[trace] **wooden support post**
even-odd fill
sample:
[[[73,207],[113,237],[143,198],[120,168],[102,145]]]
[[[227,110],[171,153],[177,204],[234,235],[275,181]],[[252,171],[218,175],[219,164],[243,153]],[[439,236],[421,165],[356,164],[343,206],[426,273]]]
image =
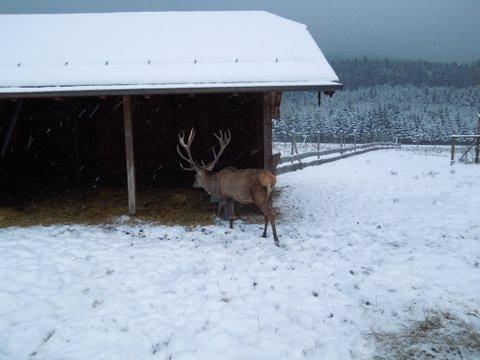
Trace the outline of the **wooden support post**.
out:
[[[292,131],[291,136],[291,153],[292,157],[294,155],[295,141],[295,135]]]
[[[453,165],[455,161],[455,139],[456,138],[452,137],[451,142],[451,165]]]
[[[272,160],[272,93],[264,93],[263,96],[263,139],[264,169],[271,172]]]
[[[128,196],[128,206],[130,215],[136,215],[136,191],[135,168],[134,154],[133,133],[132,124],[131,101],[131,96],[123,96],[123,108],[124,122],[125,140],[126,160],[127,174]]]
[[[477,138],[476,141],[475,158],[475,163],[478,164],[479,164],[480,158],[480,138]]]
[[[477,165],[480,161],[480,138],[477,138],[477,147],[475,150],[475,162]],[[478,112],[477,115],[477,135],[480,135],[480,115]]]

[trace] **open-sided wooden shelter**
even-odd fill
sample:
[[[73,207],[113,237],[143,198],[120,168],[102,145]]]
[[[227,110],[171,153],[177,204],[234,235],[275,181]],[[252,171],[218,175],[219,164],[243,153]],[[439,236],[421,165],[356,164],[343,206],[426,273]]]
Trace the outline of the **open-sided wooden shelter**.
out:
[[[0,15],[0,32],[2,36],[2,55],[0,59],[0,193],[3,198],[19,191],[33,191],[44,188],[128,184],[130,214],[135,214],[136,183],[184,185],[192,176],[180,170],[176,147],[178,132],[196,127],[197,135],[193,147],[195,156],[209,160],[211,146],[216,145],[212,134],[219,129],[232,131],[232,141],[218,166],[255,167],[270,169],[272,153],[272,120],[278,111],[282,91],[311,90],[330,94],[341,87],[337,77],[304,25],[264,12],[141,12],[126,13],[31,15]]]

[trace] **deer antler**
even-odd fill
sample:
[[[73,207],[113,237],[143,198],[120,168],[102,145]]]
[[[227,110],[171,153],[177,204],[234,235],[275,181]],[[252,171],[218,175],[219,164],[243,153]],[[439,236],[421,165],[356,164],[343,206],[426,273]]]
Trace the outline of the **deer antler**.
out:
[[[193,159],[190,151],[190,147],[193,141],[195,135],[195,131],[194,128],[192,128],[189,135],[187,142],[185,144],[185,134],[183,131],[179,136],[179,144],[177,144],[177,151],[181,158],[186,161],[190,164],[190,167],[184,167],[182,163],[180,163],[180,167],[184,170],[189,171],[196,171],[200,170],[200,168]],[[182,152],[180,148],[180,145],[184,148],[187,154],[187,156],[185,156]]]
[[[220,148],[217,154],[214,147],[212,147],[212,151],[214,156],[214,160],[207,165],[204,165],[204,168],[209,171],[213,170],[214,167],[218,161],[220,157],[229,143],[231,139],[231,134],[229,130],[226,131],[228,132],[223,132],[221,129],[219,135],[215,134],[214,135],[218,140],[220,144]]]

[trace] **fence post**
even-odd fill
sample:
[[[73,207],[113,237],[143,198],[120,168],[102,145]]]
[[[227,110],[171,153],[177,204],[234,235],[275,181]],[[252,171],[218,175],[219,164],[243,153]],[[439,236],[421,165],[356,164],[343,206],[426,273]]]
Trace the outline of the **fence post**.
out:
[[[355,131],[354,136],[354,147],[356,147],[357,143],[357,134]],[[356,150],[357,149],[353,150],[356,151]]]
[[[291,154],[293,157],[294,153],[294,145],[295,139],[295,135],[292,131],[291,136]]]
[[[320,149],[320,133],[318,133],[316,134],[317,144],[317,150],[319,153]],[[319,159],[320,157],[321,156],[316,157]]]
[[[477,138],[476,154],[476,158],[475,162],[478,164],[480,160],[480,138],[479,136],[479,138]],[[477,113],[477,135],[479,135],[480,136],[480,121],[480,114]]]
[[[455,155],[455,139],[456,138],[452,137],[451,142],[451,165],[455,164],[454,163]]]
[[[477,138],[476,143],[475,161],[476,164],[479,164],[480,158],[480,138]]]
[[[292,131],[292,147],[291,152],[292,158],[294,154],[299,154],[298,150],[297,143],[296,133],[293,133]],[[291,162],[293,165],[293,160],[294,162],[293,158]],[[301,163],[301,162],[300,158],[298,161]]]

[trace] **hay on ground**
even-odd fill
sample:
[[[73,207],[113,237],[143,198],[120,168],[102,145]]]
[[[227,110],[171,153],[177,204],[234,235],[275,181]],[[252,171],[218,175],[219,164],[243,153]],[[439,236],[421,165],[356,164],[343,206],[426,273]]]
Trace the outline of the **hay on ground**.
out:
[[[26,226],[66,224],[76,224],[95,225],[116,222],[122,216],[128,214],[127,196],[126,191],[104,190],[91,192],[84,196],[78,195],[59,196],[37,199],[23,206],[0,206],[0,228],[14,226]],[[217,212],[218,204],[210,202],[210,197],[202,190],[184,188],[186,189],[161,189],[138,193],[138,211],[134,221],[147,222],[155,224],[192,226],[213,224]],[[235,209],[237,217],[248,222],[261,222],[261,217],[259,212],[255,207],[236,204]]]

